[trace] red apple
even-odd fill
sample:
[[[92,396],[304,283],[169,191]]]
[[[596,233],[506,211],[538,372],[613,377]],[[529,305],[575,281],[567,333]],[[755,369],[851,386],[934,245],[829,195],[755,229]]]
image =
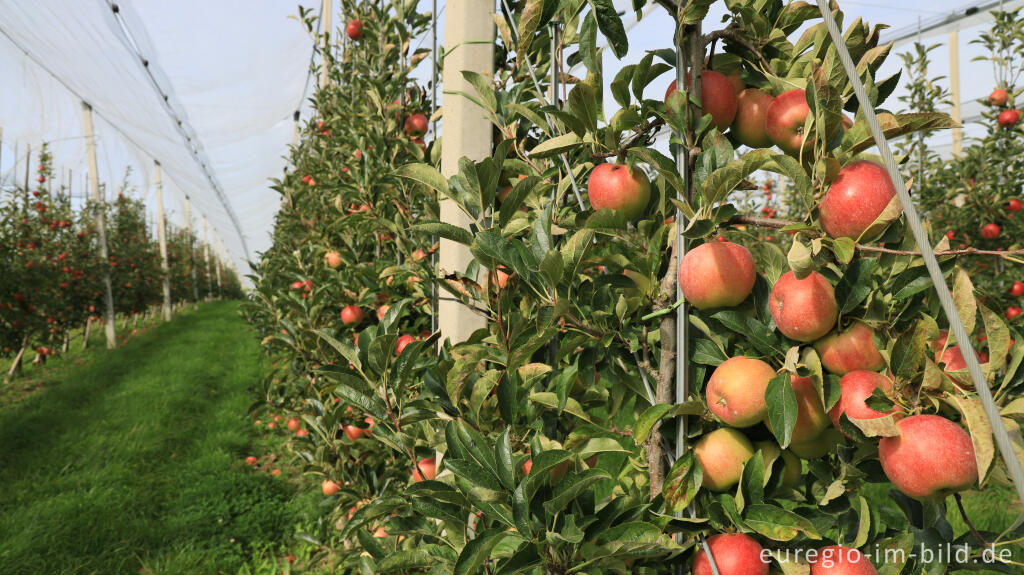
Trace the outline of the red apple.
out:
[[[762,557],[763,549],[757,541],[747,535],[739,533],[717,534],[707,538],[707,543],[716,565],[719,575],[769,575],[769,563]],[[709,559],[702,546],[698,546],[692,570],[692,575],[713,575]]]
[[[892,393],[893,383],[889,378],[879,373],[871,371],[858,370],[847,373],[840,379],[841,395],[839,400],[828,413],[836,429],[841,431],[840,426],[840,418],[845,413],[848,418],[861,419],[876,419],[898,411],[895,406],[887,412],[878,412],[867,405],[866,400],[870,398],[876,388],[881,389],[887,394]]]
[[[869,239],[882,231],[893,220],[899,216],[899,201],[896,197],[896,190],[885,168],[875,163],[867,161],[857,161],[844,166],[839,172],[819,206],[819,220],[824,231],[833,238],[846,238],[858,239],[862,237]],[[884,215],[886,221],[877,221]],[[886,214],[887,210],[894,213]]]
[[[415,468],[412,473],[412,478],[413,482],[419,482],[425,480],[433,480],[436,476],[436,459],[433,457],[420,459],[417,463]]]
[[[361,39],[363,26],[362,21],[355,19],[347,23],[346,29],[346,33],[350,39],[357,41]]]
[[[340,315],[342,323],[346,325],[357,324],[363,320],[364,314],[361,308],[351,303],[343,308]]]
[[[298,418],[292,417],[287,422],[287,428],[291,431],[296,431],[300,427],[301,423]]]
[[[745,462],[756,453],[749,439],[736,429],[728,428],[719,428],[703,436],[694,446],[694,454],[701,466],[703,473],[702,485],[711,491],[722,492],[728,491],[737,485],[742,475]]]
[[[900,420],[897,424],[900,436],[881,438],[878,448],[879,456],[884,472],[895,487],[908,496],[921,500],[942,499],[953,493],[971,488],[978,480],[979,475],[974,449],[970,435],[956,423],[936,415],[916,415]]]
[[[775,98],[763,91],[753,88],[741,91],[737,99],[737,111],[729,132],[737,143],[753,148],[765,148],[772,146],[772,141],[767,135],[765,122],[767,110]]]
[[[248,456],[245,460],[247,464],[251,466],[255,466],[257,464],[258,460],[259,459],[255,456]]]
[[[1008,99],[1008,94],[1006,90],[1002,89],[995,89],[988,97],[988,101],[990,105],[1001,107],[1007,103]]]
[[[377,314],[378,320],[382,320],[387,313],[390,308],[390,305],[382,305],[377,308]]]
[[[322,493],[326,496],[331,496],[337,493],[339,489],[339,485],[333,481],[326,479],[321,484]]]
[[[324,257],[326,262],[328,266],[332,268],[339,268],[342,262],[341,257],[339,253],[335,251],[331,251],[326,253]]]
[[[307,437],[309,433],[308,434],[308,430],[304,428],[301,428],[296,430],[296,436],[302,438]]]
[[[997,121],[999,126],[1003,128],[1012,128],[1017,124],[1020,118],[1020,111],[1015,109],[1003,110],[998,116]]]
[[[791,270],[782,275],[772,288],[769,298],[771,314],[780,332],[792,339],[802,342],[811,342],[827,334],[835,325],[838,314],[838,307],[831,284],[818,272],[812,272],[803,279],[797,279]]]
[[[765,130],[768,138],[785,153],[796,156],[800,155],[801,150],[808,151],[814,146],[814,134],[809,134],[805,142],[803,132],[805,123],[810,111],[804,90],[794,89],[783,93],[776,97],[767,108],[765,118]]]
[[[762,360],[739,356],[727,360],[717,367],[710,378],[706,387],[706,398],[708,407],[720,420],[733,427],[750,427],[763,421],[767,414],[767,406],[764,395],[770,381],[776,374],[775,370]]]
[[[737,94],[733,85],[729,78],[722,74],[711,70],[703,70],[701,80],[701,92],[702,114],[712,114],[713,123],[719,130],[724,132],[732,123],[737,113]],[[665,100],[678,89],[674,80],[666,91]]]
[[[955,237],[955,235],[956,235],[954,231],[950,230],[945,234],[947,239],[952,241]]]
[[[684,296],[689,304],[699,309],[735,306],[745,300],[752,290],[756,279],[755,265],[751,254],[744,246],[726,241],[721,241],[704,243],[686,253],[679,268],[679,285]]]
[[[1018,306],[1009,306],[1005,312],[1005,316],[1008,320],[1012,320],[1018,316],[1023,312],[1022,308]]]
[[[596,166],[590,176],[587,189],[591,204],[595,210],[606,209],[619,210],[627,220],[633,220],[643,214],[650,199],[650,181],[639,167],[605,163]]]
[[[874,330],[866,324],[858,321],[854,323],[845,331],[828,335],[814,343],[822,365],[829,372],[840,375],[857,370],[875,371],[884,367],[885,362],[873,340]]]
[[[396,344],[395,351],[396,355],[400,355],[409,344],[416,340],[412,335],[405,334],[401,336],[397,339]]]
[[[823,404],[817,389],[810,378],[791,375],[791,385],[795,393],[797,401],[797,419],[792,433],[791,442],[795,444],[804,444],[819,438],[828,426],[829,419],[825,412]]]
[[[505,271],[500,267],[495,270],[495,276],[496,282],[498,289],[503,289],[506,287],[510,274]]]
[[[836,545],[818,549],[811,560],[810,555],[808,559],[811,564],[810,575],[878,575],[877,571],[867,558],[858,549]]]
[[[998,238],[1001,232],[1000,226],[994,223],[989,223],[981,227],[980,234],[984,239],[992,240]]]
[[[1012,296],[1017,297],[1024,296],[1024,282],[1014,281],[1009,291]]]
[[[525,475],[529,475],[532,469],[532,458],[529,458],[522,466],[522,470],[524,474]]]
[[[1014,198],[1009,200],[1005,209],[1006,211],[1011,212],[1017,212],[1021,211],[1024,206],[1020,199]]]
[[[405,121],[404,128],[407,135],[411,138],[416,139],[426,134],[429,125],[427,117],[423,114],[418,113],[410,115]]]
[[[421,249],[416,249],[411,257],[415,261],[420,261],[428,256],[425,251]]]

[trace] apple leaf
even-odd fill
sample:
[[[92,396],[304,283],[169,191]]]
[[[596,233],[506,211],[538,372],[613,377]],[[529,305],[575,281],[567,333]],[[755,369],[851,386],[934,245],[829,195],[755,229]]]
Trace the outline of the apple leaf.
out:
[[[599,28],[606,38],[616,57],[622,59],[627,53],[629,48],[627,36],[622,22],[612,0],[590,0]]]
[[[880,418],[866,419],[850,418],[844,414],[849,420],[854,425],[863,433],[865,437],[894,437],[900,435],[894,416],[890,414]]]
[[[569,133],[545,141],[532,149],[529,153],[532,158],[544,158],[562,153],[582,145],[582,140],[576,133]]]
[[[979,485],[984,485],[987,474],[995,455],[995,450],[992,427],[986,415],[980,399],[976,396],[968,397],[956,394],[948,394],[948,399],[953,402],[962,414],[970,435],[974,448],[979,475]]]
[[[475,538],[466,543],[459,556],[452,571],[453,575],[467,575],[480,572],[482,567],[491,557],[493,549],[506,538],[515,536],[514,532],[499,528],[492,528],[477,534]]]
[[[564,507],[582,494],[595,483],[612,477],[608,472],[602,469],[589,469],[576,473],[568,474],[557,486],[556,495],[542,505],[550,516],[554,516],[561,512]]]
[[[922,369],[927,345],[927,330],[923,322],[918,321],[909,329],[898,337],[893,346],[890,363],[890,369],[896,377],[904,379],[911,379]]]
[[[977,303],[974,293],[974,287],[966,271],[961,268],[957,268],[953,286],[952,296],[962,323],[967,333],[970,334],[974,332],[977,312]]]
[[[745,523],[758,533],[770,539],[777,541],[790,541],[802,533],[808,538],[817,540],[821,538],[811,521],[791,511],[773,505],[763,504],[756,504],[748,507],[744,517]]]
[[[919,131],[953,128],[959,126],[947,113],[924,113],[893,114],[883,113],[877,116],[887,140]],[[842,149],[852,156],[870,148],[875,145],[866,121],[861,119],[852,127],[846,131],[843,140]]]
[[[687,507],[696,495],[702,485],[703,472],[692,451],[686,451],[674,464],[664,481],[662,494],[666,503],[666,510],[672,513],[678,513]]]
[[[795,427],[798,413],[798,404],[795,392],[790,381],[791,376],[787,371],[779,374],[770,381],[765,393],[765,398],[768,410],[768,424],[782,449],[788,447],[792,439],[792,434]]]

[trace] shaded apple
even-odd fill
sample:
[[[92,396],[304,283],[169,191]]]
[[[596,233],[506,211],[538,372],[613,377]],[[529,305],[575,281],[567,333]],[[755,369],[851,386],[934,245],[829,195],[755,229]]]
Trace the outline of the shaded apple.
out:
[[[427,132],[429,124],[427,117],[424,114],[416,113],[409,116],[404,123],[404,130],[409,137],[415,139],[422,137]]]
[[[735,306],[745,300],[752,291],[756,277],[754,261],[749,251],[744,246],[726,241],[704,243],[686,253],[679,268],[679,284],[687,303],[699,309]]]
[[[433,480],[436,476],[436,458],[432,457],[420,459],[417,463],[412,473],[412,480],[415,482],[419,482],[425,480]]]
[[[861,419],[876,419],[898,411],[895,406],[887,412],[879,412],[867,405],[866,400],[871,397],[875,389],[880,389],[888,395],[892,393],[894,383],[886,376],[872,371],[858,370],[844,374],[840,381],[841,392],[840,399],[830,410],[828,414],[836,430],[842,431],[840,425],[840,418],[845,413],[848,418]]]
[[[694,446],[694,454],[700,464],[703,471],[702,485],[712,491],[723,492],[732,489],[740,480],[745,462],[751,458],[755,452],[751,442],[738,430],[730,428],[719,428],[703,436]]]
[[[753,88],[748,88],[740,93],[737,99],[737,111],[729,132],[735,141],[743,145],[753,148],[763,148],[770,147],[773,142],[768,136],[766,130],[766,117],[768,106],[776,99],[766,92]]]
[[[711,114],[714,125],[723,132],[731,125],[737,113],[737,93],[733,84],[724,74],[710,70],[703,70],[701,77],[701,101],[703,114]],[[666,90],[665,97],[666,102],[673,92],[677,91],[676,82],[673,80]]]
[[[804,279],[797,279],[794,273],[790,271],[782,275],[772,288],[769,297],[770,310],[777,327],[785,336],[800,342],[810,342],[820,338],[829,332],[835,324],[838,316],[838,307],[831,284],[820,273],[812,271]]]
[[[788,450],[784,450],[776,443],[772,441],[759,441],[754,443],[754,448],[762,451],[766,457],[766,461],[769,459],[775,459],[775,465],[783,465],[780,484],[783,487],[793,489],[799,487],[802,477],[802,464],[799,458]]]

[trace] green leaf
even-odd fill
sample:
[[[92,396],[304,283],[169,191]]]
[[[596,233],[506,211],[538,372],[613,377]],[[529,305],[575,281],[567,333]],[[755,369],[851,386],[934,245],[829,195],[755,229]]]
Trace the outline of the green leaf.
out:
[[[494,528],[481,532],[463,548],[453,570],[453,575],[467,575],[479,573],[484,563],[489,560],[495,547],[506,538],[515,535],[502,529]]]
[[[430,165],[419,163],[401,165],[394,173],[398,177],[413,180],[446,196],[450,196],[448,183],[438,170]]]
[[[581,472],[569,475],[559,483],[555,496],[543,505],[550,516],[558,513],[567,505],[582,494],[595,483],[605,479],[612,479],[611,475],[603,469],[589,469]]]
[[[594,87],[586,82],[579,82],[570,92],[568,98],[569,107],[577,118],[581,120],[588,131],[596,133],[599,114],[596,92]]]
[[[703,404],[698,401],[694,401],[677,404],[656,404],[646,409],[637,420],[633,428],[633,438],[637,445],[641,445],[648,437],[655,424],[667,416],[692,415],[700,415],[703,411]]]
[[[677,459],[664,481],[662,493],[666,503],[666,510],[672,513],[678,513],[687,507],[697,494],[701,486],[703,475],[702,470],[691,449]]]
[[[589,0],[596,17],[598,27],[606,38],[616,57],[620,59],[626,55],[629,49],[628,40],[624,27],[612,0]]]
[[[984,485],[987,474],[995,455],[995,450],[992,427],[986,415],[980,399],[978,396],[967,397],[951,393],[950,398],[962,414],[971,437],[974,448],[979,475],[978,485]]]
[[[961,268],[957,268],[955,277],[952,294],[961,320],[967,333],[970,334],[974,332],[977,313],[977,303],[974,293],[974,287],[967,272]]]
[[[779,444],[783,448],[787,448],[792,440],[792,434],[795,427],[798,413],[798,405],[795,392],[791,383],[791,375],[787,372],[782,372],[771,380],[765,392],[765,398],[768,410],[768,423]]]
[[[590,73],[597,74],[600,70],[599,65],[597,45],[597,26],[593,11],[588,11],[584,18],[580,27],[578,44],[581,59],[587,69]]]
[[[706,17],[710,7],[714,2],[714,0],[692,0],[686,3],[679,18],[681,25],[686,26],[701,23]]]
[[[471,84],[480,96],[479,100],[484,106],[484,108],[492,112],[497,112],[497,101],[494,89],[490,82],[479,73],[468,70],[462,70],[461,73],[464,79]]]
[[[947,113],[925,113],[891,114],[886,113],[877,115],[886,139],[921,131],[953,128],[958,126]],[[865,120],[860,120],[851,128],[847,130],[843,138],[842,147],[848,154],[853,155],[873,147],[875,143]]]
[[[530,394],[529,399],[534,402],[557,410],[559,405],[558,395],[552,392],[537,392]],[[587,422],[591,422],[589,416],[578,401],[572,397],[568,397],[563,410]]]
[[[468,246],[473,244],[473,235],[466,229],[443,222],[433,221],[426,221],[417,224],[413,224],[409,229],[414,232],[420,232],[438,236]]]
[[[343,383],[335,388],[335,393],[349,404],[358,407],[373,416],[378,420],[383,421],[387,419],[387,416],[384,404],[378,397],[368,395],[348,385]]]
[[[533,158],[543,158],[559,154],[565,152],[582,145],[582,141],[580,137],[573,132],[544,141],[528,153]]]
[[[893,346],[890,363],[890,369],[898,378],[911,379],[923,368],[927,345],[927,330],[923,321],[919,320],[909,329],[898,337]]]
[[[744,519],[747,525],[763,536],[776,541],[790,541],[802,533],[808,538],[816,540],[821,538],[811,521],[791,511],[773,505],[761,504],[755,504],[748,507],[744,515]]]
[[[495,491],[502,491],[502,485],[499,479],[492,473],[488,471],[483,467],[475,463],[468,460],[446,458],[444,462],[445,468],[451,471],[457,476],[466,480],[474,485]]]
[[[757,149],[713,172],[709,176],[701,185],[701,193],[707,205],[714,205],[724,198],[753,173],[763,168],[775,156],[770,149]]]
[[[517,56],[517,65],[522,66],[525,58],[529,56],[529,50],[531,46],[543,15],[544,0],[527,0],[520,16],[518,30],[519,33],[518,44],[516,48]]]
[[[515,474],[513,465],[509,434],[510,428],[506,427],[501,434],[498,439],[495,446],[495,458],[497,466],[497,475],[500,481],[505,488],[511,490],[515,488]]]

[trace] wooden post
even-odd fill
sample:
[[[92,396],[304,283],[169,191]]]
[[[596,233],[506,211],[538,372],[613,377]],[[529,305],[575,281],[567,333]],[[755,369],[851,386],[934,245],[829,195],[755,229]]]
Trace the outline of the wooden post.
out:
[[[209,253],[208,232],[207,218],[204,214],[202,219],[203,227],[203,256],[205,264],[207,284],[207,300],[213,299],[213,291]]]
[[[106,344],[108,349],[113,349],[117,346],[116,337],[114,311],[110,273],[108,267],[109,261],[105,225],[105,216],[104,203],[100,195],[95,138],[91,106],[83,101],[83,124],[85,133],[89,183],[91,199],[97,205],[96,220],[100,259],[103,263],[102,280],[104,287]]]
[[[950,85],[951,89],[952,109],[951,116],[954,122],[958,125],[962,122],[961,107],[961,98],[959,72],[959,48],[958,31],[954,29],[949,36]],[[953,146],[952,150],[954,157],[960,157],[962,154],[962,141],[963,139],[962,128],[958,127],[954,127],[952,131],[953,140],[952,144]]]
[[[463,157],[476,161],[490,157],[492,150],[492,127],[483,110],[469,99],[458,94],[473,94],[473,89],[461,74],[465,70],[481,73],[486,79],[492,77],[494,70],[493,54],[495,38],[495,26],[493,22],[494,4],[477,0],[448,0],[445,16],[445,59],[442,82],[449,97],[444,101],[444,144],[442,148],[441,171],[446,178],[458,173],[458,161]],[[442,336],[453,342],[463,342],[476,330],[485,326],[485,320],[457,301],[442,297],[438,303],[438,323]],[[446,273],[464,273],[472,257],[468,248],[456,242],[440,238],[439,267]],[[440,199],[440,220],[467,229],[471,221],[450,199]]]
[[[198,309],[199,297],[199,292],[197,274],[194,253],[192,219],[190,197],[186,196],[185,200],[186,222],[186,230],[189,255],[189,263],[192,281],[194,304],[195,308]]]
[[[157,233],[161,258],[161,267],[164,275],[162,288],[163,294],[162,316],[165,321],[171,321],[171,288],[170,283],[168,253],[163,197],[161,164],[154,160],[157,210]]]
[[[322,57],[319,84],[320,89],[325,89],[329,82],[329,65],[330,37],[332,30],[333,6],[333,0],[323,0],[322,5]]]

